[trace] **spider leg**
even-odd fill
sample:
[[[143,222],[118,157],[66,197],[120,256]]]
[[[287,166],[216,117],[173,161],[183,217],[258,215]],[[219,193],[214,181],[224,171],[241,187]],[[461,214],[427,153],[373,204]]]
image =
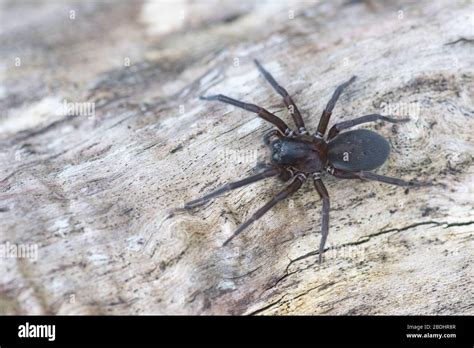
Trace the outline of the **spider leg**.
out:
[[[211,199],[221,195],[227,192],[249,184],[262,180],[269,177],[276,176],[281,174],[281,170],[277,168],[271,167],[266,169],[260,173],[243,179],[235,182],[229,183],[215,190],[204,196],[189,202],[184,205],[184,209],[189,209],[201,205]]]
[[[291,133],[291,129],[286,125],[286,123],[277,116],[271,113],[265,109],[256,105],[243,102],[233,99],[224,95],[218,94],[219,95],[205,96],[200,96],[200,99],[205,100],[216,100],[225,103],[230,104],[235,106],[257,114],[258,116],[274,125],[279,129],[282,134],[287,135]]]
[[[260,64],[258,60],[255,59],[254,62],[262,75],[267,80],[277,93],[283,97],[283,100],[293,118],[294,121],[300,134],[304,134],[307,133],[304,122],[300,113],[296,105],[286,90],[276,82],[272,75]]]
[[[247,220],[237,228],[234,232],[222,245],[225,246],[234,238],[238,235],[246,228],[254,222],[260,218],[274,206],[279,202],[283,200],[298,190],[306,179],[305,175],[301,174],[297,174],[291,184],[281,191],[274,197],[262,207],[258,210]]]
[[[322,114],[321,118],[318,125],[316,136],[322,138],[325,133],[333,110],[338,99],[345,88],[353,82],[357,78],[354,75],[351,79],[340,85],[336,89]]]
[[[328,137],[328,141],[332,139],[339,134],[339,132],[345,129],[358,125],[365,123],[372,122],[380,120],[388,122],[395,123],[408,122],[410,118],[397,119],[390,117],[377,114],[370,114],[368,115],[362,116],[355,119],[350,120],[337,123],[329,130]]]
[[[329,231],[329,218],[330,202],[328,193],[320,177],[320,173],[316,173],[313,177],[314,185],[323,202],[322,213],[322,233],[319,250],[319,263],[322,263],[322,256],[324,251],[324,247],[326,242]]]
[[[277,130],[274,129],[266,133],[263,137],[263,141],[266,146],[270,145],[272,136],[273,137],[277,137],[280,138],[282,137],[281,133]]]
[[[385,176],[366,171],[352,172],[341,170],[340,169],[328,168],[329,173],[336,177],[346,179],[353,179],[370,180],[382,182],[389,184],[406,187],[411,187],[428,186],[433,184],[426,182],[407,181],[397,178]]]

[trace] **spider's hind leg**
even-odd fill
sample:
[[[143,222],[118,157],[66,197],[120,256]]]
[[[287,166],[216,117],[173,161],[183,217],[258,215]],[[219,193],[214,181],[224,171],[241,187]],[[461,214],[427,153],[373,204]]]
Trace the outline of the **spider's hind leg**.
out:
[[[433,184],[429,182],[406,181],[402,179],[376,174],[372,172],[367,171],[351,172],[338,169],[330,168],[328,171],[330,174],[336,177],[346,179],[356,179],[377,181],[398,186],[406,187],[410,187],[429,186]]]
[[[390,117],[377,114],[370,114],[353,119],[337,123],[329,130],[328,137],[328,141],[332,139],[338,135],[341,130],[347,129],[354,126],[366,123],[380,120],[392,123],[397,123],[408,122],[410,118],[397,119]]]
[[[322,208],[322,224],[321,231],[322,231],[320,244],[319,251],[319,263],[322,263],[322,256],[324,252],[324,248],[329,232],[329,218],[330,204],[329,195],[325,186],[320,178],[320,173],[316,173],[313,177],[315,187],[322,200],[323,205]]]
[[[356,76],[352,76],[349,80],[342,84],[337,87],[323,112],[318,125],[317,131],[315,135],[322,138],[326,131],[333,110],[337,101],[344,90],[346,88],[356,79]]]

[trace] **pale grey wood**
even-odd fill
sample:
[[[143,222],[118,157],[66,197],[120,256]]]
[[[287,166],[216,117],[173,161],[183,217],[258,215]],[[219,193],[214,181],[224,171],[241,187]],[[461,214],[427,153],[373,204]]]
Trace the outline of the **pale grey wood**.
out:
[[[465,314],[473,314],[473,124],[474,112],[472,20],[473,6],[469,1],[402,2],[384,6],[375,2],[269,2],[259,5],[248,2],[173,2],[164,18],[159,1],[111,3],[17,2],[2,2],[0,117],[0,243],[37,247],[37,260],[0,257],[0,313],[5,314]],[[317,263],[320,228],[321,201],[310,182],[288,201],[280,204],[225,248],[220,246],[238,225],[283,186],[273,178],[227,194],[193,213],[179,213],[167,219],[168,211],[218,186],[249,175],[259,159],[268,155],[260,140],[270,126],[252,114],[227,105],[199,100],[198,95],[220,93],[263,106],[292,124],[281,100],[251,63],[257,57],[296,101],[308,128],[314,132],[322,111],[337,85],[357,74],[357,80],[341,95],[330,124],[370,113],[410,115],[412,122],[398,125],[365,125],[388,138],[393,148],[389,160],[377,173],[408,179],[428,179],[443,185],[410,190],[381,184],[323,178],[331,198],[329,249],[322,265]],[[94,104],[94,115],[63,116],[60,109],[63,101]]]

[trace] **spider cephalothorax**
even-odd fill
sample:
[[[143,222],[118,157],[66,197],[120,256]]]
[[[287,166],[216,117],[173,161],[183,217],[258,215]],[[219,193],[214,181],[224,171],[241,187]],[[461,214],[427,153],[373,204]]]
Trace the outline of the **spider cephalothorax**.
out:
[[[291,130],[283,120],[261,107],[236,100],[220,94],[200,98],[206,100],[216,100],[236,106],[255,113],[260,117],[273,124],[277,129],[271,131],[264,136],[264,141],[272,150],[271,163],[259,173],[236,182],[230,183],[198,199],[189,202],[185,205],[186,209],[192,208],[226,192],[272,176],[277,176],[286,181],[291,180],[290,184],[237,228],[235,232],[223,243],[225,245],[252,223],[261,217],[276,204],[297,191],[308,178],[312,179],[315,187],[323,202],[322,213],[322,234],[319,251],[319,261],[321,262],[325,244],[329,230],[329,212],[330,206],[328,193],[321,179],[322,172],[327,172],[338,178],[351,179],[373,180],[400,186],[412,186],[421,184],[376,174],[370,171],[380,166],[387,160],[390,150],[389,143],[380,135],[372,131],[364,129],[353,130],[339,134],[340,131],[365,123],[380,120],[395,123],[408,121],[408,118],[398,119],[377,114],[371,114],[335,124],[325,136],[330,117],[336,102],[344,89],[355,80],[355,76],[337,87],[321,116],[316,133],[310,135],[306,129],[304,122],[298,109],[286,90],[278,84],[270,74],[255,60],[258,69],[275,90],[282,96],[285,104],[288,108],[298,130]]]

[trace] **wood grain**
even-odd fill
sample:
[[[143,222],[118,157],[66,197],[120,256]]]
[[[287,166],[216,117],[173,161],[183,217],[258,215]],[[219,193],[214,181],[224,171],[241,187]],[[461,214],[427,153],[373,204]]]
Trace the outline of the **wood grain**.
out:
[[[0,118],[0,243],[37,247],[37,258],[0,257],[0,313],[5,314],[435,314],[474,314],[473,295],[473,141],[474,117],[472,1],[392,2],[386,5],[358,1],[234,3],[176,1],[165,10],[155,2],[15,2],[2,2]],[[310,130],[314,131],[322,111],[336,86],[356,74],[358,79],[344,92],[335,108],[331,123],[375,112],[402,117],[408,113],[412,121],[405,124],[373,124],[362,127],[376,130],[391,142],[390,160],[376,172],[405,179],[434,180],[435,186],[408,190],[379,183],[323,178],[331,198],[330,231],[324,264],[317,264],[322,202],[309,182],[295,196],[275,208],[223,249],[221,245],[237,226],[284,185],[272,179],[237,190],[197,210],[168,217],[170,210],[223,184],[250,175],[258,161],[268,160],[268,153],[260,138],[272,127],[252,114],[227,105],[199,100],[198,95],[220,93],[264,107],[291,123],[281,98],[267,84],[251,61],[257,57],[294,98]],[[64,101],[78,107],[93,105],[93,114],[78,109],[65,116]]]

